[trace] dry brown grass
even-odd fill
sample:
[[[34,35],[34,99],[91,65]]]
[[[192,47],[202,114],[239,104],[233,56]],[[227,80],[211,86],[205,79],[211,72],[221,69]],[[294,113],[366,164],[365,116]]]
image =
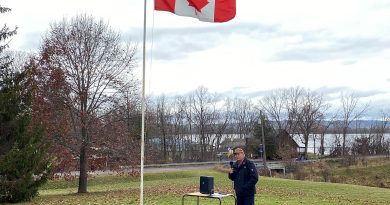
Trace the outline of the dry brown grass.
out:
[[[356,159],[352,160],[347,159],[348,163],[344,160],[333,161],[331,160],[322,160],[310,163],[302,164],[297,164],[295,167],[294,172],[282,177],[292,179],[316,181],[339,183],[352,184],[385,188],[390,188],[390,158],[375,158],[371,159],[367,158]]]

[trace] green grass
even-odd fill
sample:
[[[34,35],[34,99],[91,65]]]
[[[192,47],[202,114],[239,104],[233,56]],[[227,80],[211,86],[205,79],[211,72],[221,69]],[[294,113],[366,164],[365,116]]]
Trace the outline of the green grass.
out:
[[[385,189],[361,186],[328,183],[301,181],[275,178],[261,177],[257,187],[256,204],[367,204],[390,204],[390,189]],[[24,204],[139,204],[139,182],[137,178],[125,176],[106,176],[104,177],[97,177],[89,180],[88,188],[89,194],[76,194],[77,190],[77,180],[71,182],[67,181],[51,181],[40,190],[40,196],[30,202]],[[144,194],[144,204],[173,205],[181,205],[182,195],[186,193],[198,191],[199,181],[199,176],[203,175],[214,176],[214,185],[217,192],[232,193],[232,183],[227,178],[227,174],[211,170],[200,170],[198,171],[192,171],[170,172],[154,174],[146,174],[144,178],[145,191]],[[219,204],[219,200],[201,199],[200,204]],[[185,202],[191,205],[196,204],[196,199],[191,197],[186,197]],[[224,200],[225,204],[234,204],[231,198]]]

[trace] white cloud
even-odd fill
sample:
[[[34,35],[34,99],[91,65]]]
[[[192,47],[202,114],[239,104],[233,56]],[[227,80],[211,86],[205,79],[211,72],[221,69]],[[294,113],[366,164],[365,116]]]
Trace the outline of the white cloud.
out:
[[[269,90],[294,86],[301,86],[316,90],[332,90],[333,95],[338,90],[352,90],[366,93],[365,98],[375,100],[378,105],[390,100],[390,79],[388,70],[390,65],[390,3],[386,0],[332,0],[324,1],[302,0],[289,1],[281,0],[253,0],[237,1],[237,16],[231,22],[216,24],[200,22],[195,19],[177,16],[167,12],[153,12],[152,7],[153,0],[149,0],[147,15],[148,58],[150,53],[153,32],[153,62],[151,70],[147,64],[147,91],[154,94],[167,93],[185,93],[203,85],[213,91],[251,96],[261,95]],[[110,1],[96,0],[58,0],[54,1],[44,0],[3,0],[1,5],[10,7],[14,10],[1,17],[10,26],[16,25],[20,27],[18,34],[11,42],[11,49],[37,49],[42,34],[48,29],[50,22],[84,13],[108,20],[111,26],[125,34],[125,36],[138,41],[142,41],[143,13],[143,1],[119,0]]]

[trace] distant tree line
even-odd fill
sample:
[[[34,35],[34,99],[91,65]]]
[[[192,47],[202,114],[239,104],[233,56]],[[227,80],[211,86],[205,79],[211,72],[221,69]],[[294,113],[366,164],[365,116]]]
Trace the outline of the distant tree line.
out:
[[[389,119],[388,114],[383,112],[382,120],[375,121],[370,127],[362,127],[362,119],[369,106],[360,103],[358,98],[352,94],[342,96],[340,100],[341,106],[336,113],[329,113],[331,105],[327,103],[322,94],[300,87],[275,90],[262,98],[257,103],[248,98],[223,99],[217,94],[210,93],[207,88],[201,87],[184,96],[167,97],[163,95],[154,98],[148,106],[150,114],[148,120],[148,144],[154,148],[153,150],[159,152],[157,160],[163,162],[196,161],[215,160],[218,152],[224,152],[234,139],[255,138],[260,139],[258,123],[260,116],[260,110],[264,112],[263,118],[271,129],[266,129],[265,136],[268,146],[275,146],[269,138],[276,137],[281,131],[286,132],[293,138],[302,142],[303,146],[302,154],[307,157],[309,140],[314,137],[319,141],[319,154],[323,156],[326,148],[331,155],[342,156],[354,154],[362,142],[357,139],[362,137],[367,138],[366,142],[373,142],[370,146],[373,150],[369,154],[386,154],[389,150],[389,140],[386,140],[385,136]],[[325,146],[325,133],[334,135],[334,141],[330,148]],[[277,147],[273,148],[276,154]],[[350,135],[354,133],[354,138]]]

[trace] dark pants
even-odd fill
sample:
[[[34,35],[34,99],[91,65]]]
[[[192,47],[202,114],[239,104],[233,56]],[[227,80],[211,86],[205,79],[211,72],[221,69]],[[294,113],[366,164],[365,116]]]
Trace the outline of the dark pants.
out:
[[[254,195],[250,195],[252,196],[237,196],[237,205],[254,205]]]

